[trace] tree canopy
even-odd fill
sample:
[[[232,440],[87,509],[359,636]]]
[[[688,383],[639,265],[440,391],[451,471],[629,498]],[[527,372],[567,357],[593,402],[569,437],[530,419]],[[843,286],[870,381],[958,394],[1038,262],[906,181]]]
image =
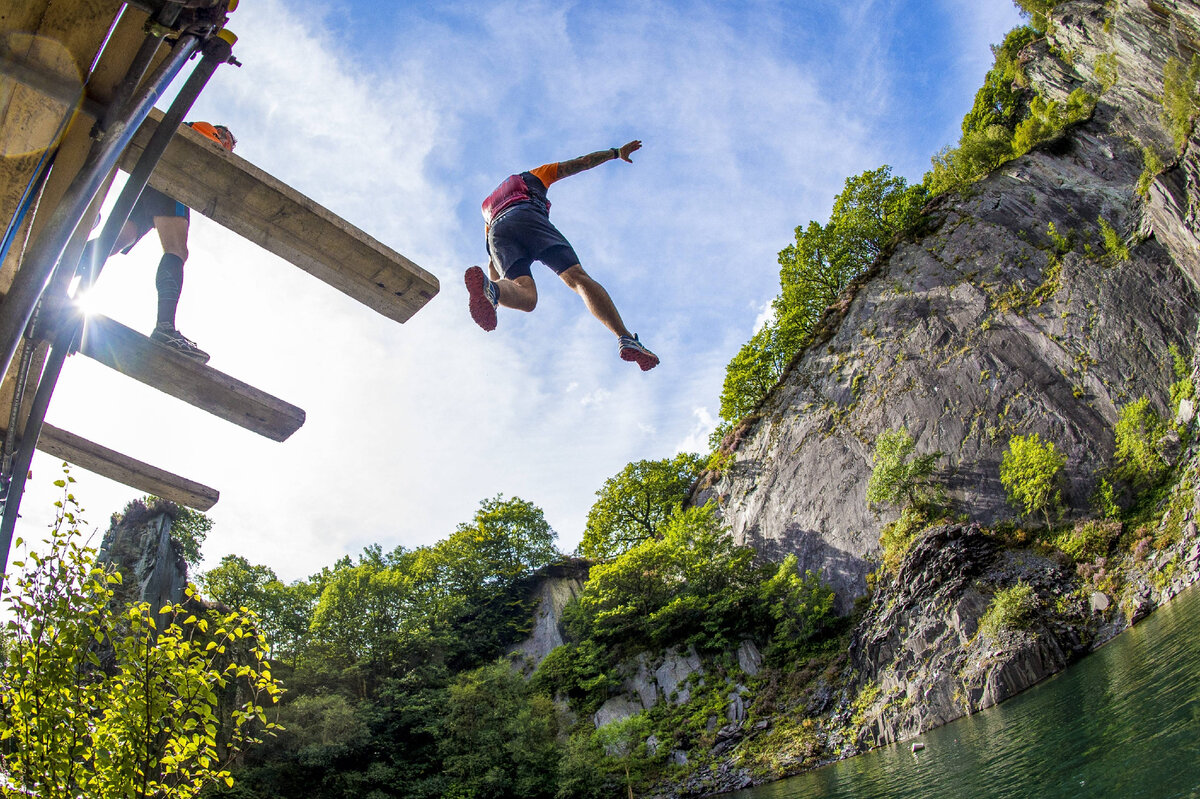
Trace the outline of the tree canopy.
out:
[[[923,185],[908,186],[904,178],[892,174],[891,167],[886,165],[846,179],[842,192],[836,196],[828,221],[824,225],[814,221],[795,229],[795,241],[779,253],[781,293],[772,302],[773,317],[743,346],[728,366],[720,401],[720,415],[726,426],[752,411],[773,387],[792,358],[808,344],[823,313],[853,281],[871,265],[894,235],[918,225],[927,195]]]
[[[680,453],[672,458],[636,461],[626,465],[618,474],[608,479],[596,493],[597,499],[589,512],[580,548],[582,556],[597,559],[610,558],[626,551],[644,541],[658,537],[663,524],[672,517],[687,497],[691,485],[697,478],[705,459],[690,453]]]
[[[1002,457],[1000,469],[1000,479],[1012,503],[1020,507],[1025,514],[1043,513],[1048,529],[1051,525],[1050,515],[1061,503],[1062,499],[1060,486],[1061,472],[1065,465],[1065,456],[1056,449],[1052,441],[1043,441],[1037,432],[1026,436],[1015,436],[1010,440],[1009,447]]]

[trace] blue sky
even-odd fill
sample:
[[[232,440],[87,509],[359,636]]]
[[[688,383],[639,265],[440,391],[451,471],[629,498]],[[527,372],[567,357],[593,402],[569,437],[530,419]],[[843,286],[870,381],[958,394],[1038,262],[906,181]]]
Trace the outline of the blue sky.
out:
[[[306,409],[309,421],[289,441],[278,445],[206,416],[78,357],[69,362],[49,414],[51,423],[222,490],[205,554],[209,566],[231,551],[272,567],[285,579],[301,578],[368,544],[417,546],[445,537],[490,495],[519,496],[542,506],[565,551],[577,545],[595,490],[630,461],[704,449],[715,419],[724,369],[778,291],[777,252],[791,242],[795,226],[824,220],[846,177],[887,163],[909,180],[919,180],[936,150],[957,140],[960,121],[991,62],[989,46],[1020,21],[1010,0],[934,0],[901,2],[613,3],[463,2],[445,4],[255,0],[230,18],[241,68],[222,67],[189,117],[228,124],[239,137],[238,153],[438,275],[443,291],[407,324],[398,326],[210,222],[194,216],[179,328],[212,354],[211,365]],[[540,307],[531,315],[502,311],[498,331],[484,334],[466,315],[462,271],[485,260],[479,202],[507,174],[634,140],[644,141],[632,164],[610,163],[552,186],[552,218],[574,245],[585,268],[608,288],[628,324],[664,361],[648,374],[617,359],[615,341],[549,271],[535,264]],[[151,236],[129,255],[112,259],[96,291],[102,311],[148,333],[152,325],[157,247]],[[76,492],[96,528],[137,493],[79,470]],[[32,538],[48,519],[58,464],[39,454],[19,533]]]

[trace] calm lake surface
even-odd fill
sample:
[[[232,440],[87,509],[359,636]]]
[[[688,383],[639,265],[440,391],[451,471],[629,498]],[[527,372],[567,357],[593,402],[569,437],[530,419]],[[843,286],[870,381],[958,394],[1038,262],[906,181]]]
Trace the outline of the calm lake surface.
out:
[[[1003,704],[936,729],[914,740],[926,743],[926,750],[912,754],[911,741],[882,749],[779,782],[724,795],[729,799],[798,799],[811,797],[968,798],[990,797],[1151,799],[1200,798],[1200,589],[1194,587],[1073,667]]]

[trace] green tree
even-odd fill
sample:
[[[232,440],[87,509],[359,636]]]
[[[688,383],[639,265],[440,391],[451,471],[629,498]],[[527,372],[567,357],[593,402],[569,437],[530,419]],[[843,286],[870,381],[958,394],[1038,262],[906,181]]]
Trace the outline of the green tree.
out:
[[[1115,429],[1115,447],[1114,456],[1119,476],[1137,485],[1146,486],[1154,484],[1163,474],[1168,466],[1160,450],[1160,442],[1167,432],[1167,425],[1151,406],[1148,397],[1143,397],[1122,407]]]
[[[646,760],[646,742],[650,733],[650,723],[645,713],[639,714],[611,722],[597,729],[595,733],[596,740],[605,753],[606,757],[619,763],[624,775],[628,799],[634,799],[633,786]]]
[[[792,554],[786,557],[772,576],[761,584],[759,589],[762,600],[774,627],[770,634],[771,646],[768,653],[791,660],[811,640],[822,631],[833,614],[834,593],[813,571],[807,571],[803,576],[799,574],[796,555]]]
[[[930,494],[929,479],[936,463],[944,454],[939,451],[915,457],[915,442],[905,427],[885,431],[878,436],[875,443],[873,471],[868,481],[866,497],[871,505],[888,504],[899,506],[906,505],[924,505]]]
[[[314,585],[301,581],[286,586],[269,567],[252,564],[244,557],[231,554],[223,558],[218,566],[200,575],[199,585],[205,596],[233,609],[248,608],[259,617],[261,628],[272,645],[273,657],[295,663],[308,632],[317,597]]]
[[[1012,132],[1025,115],[1032,92],[1028,88],[1029,81],[1019,60],[1019,53],[1039,35],[1029,26],[1021,26],[1010,31],[1001,44],[992,46],[994,64],[985,77],[984,85],[976,92],[972,109],[962,120],[962,132],[964,136],[998,125]]]
[[[460,524],[454,533],[434,548],[444,555],[444,573],[453,588],[462,591],[477,591],[483,586],[510,581],[527,575],[559,559],[561,555],[554,545],[556,534],[544,518],[543,511],[532,503],[515,497],[507,499],[499,495],[483,500],[472,522]]]
[[[982,128],[974,129],[964,134],[957,147],[945,147],[932,158],[931,171],[925,175],[924,184],[931,195],[938,195],[947,191],[960,190],[980,179],[1013,157],[1012,132],[1001,124],[992,124]]]
[[[530,694],[525,679],[505,660],[459,675],[450,685],[440,747],[444,770],[450,781],[446,797],[554,797],[561,750],[557,739],[565,729],[565,721],[555,703],[543,695]]]
[[[589,511],[580,549],[582,556],[598,559],[613,557],[646,540],[658,537],[660,529],[680,508],[704,464],[704,458],[690,453],[682,453],[660,460],[641,460],[628,464],[616,475],[608,479],[596,493],[597,500]]]
[[[903,177],[893,176],[889,165],[847,179],[842,192],[835,199],[829,220],[824,226],[812,220],[806,228],[795,228],[795,242],[779,253],[781,293],[773,304],[780,329],[778,339],[789,358],[803,346],[823,312],[854,279],[865,271],[880,254],[890,238],[897,233],[911,228],[919,221],[926,194],[922,186],[909,187]]]
[[[795,347],[785,347],[780,340],[780,327],[775,319],[771,319],[744,344],[728,365],[719,400],[719,414],[728,423],[750,414],[767,395],[780,379]]]
[[[394,649],[395,639],[392,633],[401,626],[406,597],[402,577],[382,565],[368,561],[357,565],[338,569],[324,587],[313,612],[310,631],[312,647],[327,666],[348,669],[359,664],[368,665],[386,660]],[[366,698],[375,682],[366,672],[358,671],[355,685],[359,698]]]
[[[80,546],[74,497],[66,494],[45,554],[30,552],[12,565],[25,571],[14,581],[6,581],[3,598],[8,610],[6,662],[0,676],[0,739],[6,752],[0,763],[0,792],[5,796],[38,796],[47,799],[86,797],[192,797],[216,782],[232,785],[228,763],[264,729],[270,732],[261,702],[274,703],[280,691],[266,664],[266,644],[252,615],[193,610],[175,604],[154,611],[145,602],[117,608],[111,587],[120,577],[97,567],[93,549]],[[227,714],[222,711],[222,698],[236,696],[240,704]]]
[[[1050,23],[1048,16],[1060,0],[1014,0],[1014,5],[1026,16],[1030,18],[1032,27],[1041,32],[1046,31]]]
[[[591,638],[613,658],[643,649],[685,644],[717,649],[738,643],[740,632],[759,609],[757,589],[761,577],[753,562],[753,550],[735,544],[729,531],[721,525],[712,506],[682,510],[664,527],[661,538],[646,540],[614,560],[593,567],[570,620],[575,639]]]
[[[1024,514],[1043,513],[1048,531],[1051,527],[1050,514],[1061,505],[1062,499],[1060,486],[1061,474],[1066,462],[1065,456],[1058,452],[1052,442],[1044,442],[1036,432],[1028,436],[1015,436],[1010,440],[1009,447],[1002,457],[1000,469],[1000,479],[1011,503],[1021,508]]]
[[[924,185],[908,186],[904,178],[893,175],[888,165],[848,178],[841,192],[835,199],[828,222],[823,225],[815,221],[795,228],[795,241],[779,253],[781,294],[772,301],[774,316],[737,354],[728,367],[721,395],[720,412],[723,420],[732,423],[758,406],[778,380],[787,364],[808,344],[824,312],[850,284],[872,264],[893,236],[919,225],[927,195]]]

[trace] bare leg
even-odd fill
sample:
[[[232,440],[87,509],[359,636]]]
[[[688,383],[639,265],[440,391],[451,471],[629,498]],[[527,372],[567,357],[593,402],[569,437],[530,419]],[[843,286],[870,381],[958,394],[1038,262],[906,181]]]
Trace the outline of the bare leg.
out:
[[[536,285],[532,277],[521,275],[514,279],[502,279],[493,281],[496,285],[499,304],[505,307],[523,311],[530,312],[534,310],[538,300]]]
[[[576,264],[563,271],[560,276],[566,285],[577,293],[583,300],[586,306],[593,316],[615,335],[632,337],[632,333],[625,326],[608,292],[597,282],[588,275],[580,265]]]
[[[174,216],[166,217],[155,216],[154,225],[160,239],[164,253],[178,256],[181,260],[186,261],[188,256],[188,250],[187,246],[189,229],[189,220],[185,217]]]

